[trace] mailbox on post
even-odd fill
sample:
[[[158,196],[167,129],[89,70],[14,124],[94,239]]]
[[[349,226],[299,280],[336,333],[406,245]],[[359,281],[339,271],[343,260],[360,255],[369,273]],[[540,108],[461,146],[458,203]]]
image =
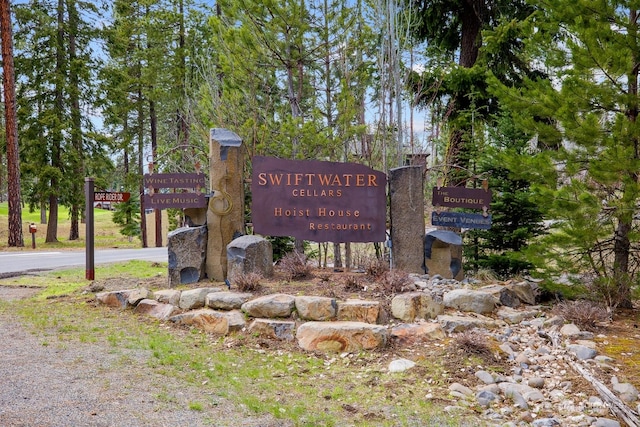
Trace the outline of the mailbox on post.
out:
[[[36,247],[35,239],[35,235],[37,231],[37,227],[35,223],[31,223],[29,226],[29,232],[31,233],[32,239],[32,248],[35,249]]]

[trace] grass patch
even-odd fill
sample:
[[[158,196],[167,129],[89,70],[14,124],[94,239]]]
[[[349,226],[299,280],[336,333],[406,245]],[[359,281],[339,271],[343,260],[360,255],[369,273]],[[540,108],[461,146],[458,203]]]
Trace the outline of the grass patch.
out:
[[[33,299],[0,303],[0,311],[22,321],[46,345],[84,345],[89,342],[104,346],[104,351],[118,353],[124,349],[131,349],[145,358],[140,369],[164,375],[180,382],[184,388],[196,388],[201,395],[227,399],[252,414],[271,414],[278,419],[289,420],[296,426],[337,426],[350,425],[358,427],[412,425],[429,426],[484,425],[469,411],[460,416],[443,416],[443,406],[455,403],[444,398],[435,404],[424,397],[430,393],[439,396],[447,395],[434,389],[434,378],[444,369],[438,360],[419,360],[416,372],[398,376],[388,373],[385,359],[377,351],[345,355],[306,353],[289,344],[275,345],[266,350],[249,337],[244,344],[240,336],[214,337],[196,329],[187,330],[170,327],[152,318],[141,317],[128,310],[118,310],[92,304],[82,290],[88,283],[82,279],[85,270],[78,268],[28,278],[30,283],[43,287],[42,293]],[[167,269],[142,260],[110,266],[109,277],[152,277]],[[208,411],[215,411],[215,404],[195,398],[187,403],[190,410],[202,412],[205,418]],[[159,401],[172,401],[172,396],[160,387],[156,395]],[[61,292],[67,296],[61,298],[45,298]],[[21,280],[15,277],[1,282]]]
[[[21,211],[24,244],[25,248],[10,248],[6,247],[8,240],[8,202],[1,202],[0,207],[0,249],[23,250],[31,250],[32,238],[29,232],[29,224],[33,223],[37,225],[36,244],[36,250],[63,249],[77,249],[85,247],[86,231],[86,224],[79,223],[79,240],[68,240],[71,223],[68,207],[60,206],[58,211],[57,242],[45,243],[48,224],[41,224],[39,211],[29,212],[28,208]],[[99,248],[141,248],[141,240],[137,238],[129,241],[128,237],[121,235],[118,226],[112,222],[113,211],[95,208],[94,213],[94,247]],[[147,226],[148,242],[155,242],[155,217],[153,213],[147,215]],[[166,235],[168,231],[168,219],[166,211],[162,210],[163,220],[163,240],[166,245]],[[49,212],[47,210],[47,221]]]

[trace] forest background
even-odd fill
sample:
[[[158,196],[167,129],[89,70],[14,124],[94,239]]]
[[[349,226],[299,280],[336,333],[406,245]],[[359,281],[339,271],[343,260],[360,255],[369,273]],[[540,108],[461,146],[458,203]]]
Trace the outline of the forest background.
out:
[[[426,158],[427,193],[433,185],[481,186],[485,180],[494,193],[491,231],[465,231],[466,266],[489,269],[501,276],[526,273],[559,281],[577,280],[613,308],[630,304],[638,287],[639,110],[638,87],[640,48],[637,5],[630,1],[502,0],[222,0],[211,4],[187,0],[104,1],[52,0],[0,1],[5,118],[0,160],[0,201],[8,200],[8,246],[24,246],[22,208],[41,212],[41,222],[47,222],[46,243],[58,241],[59,205],[69,210],[69,240],[77,240],[84,205],[83,178],[94,177],[97,190],[129,191],[135,196],[118,211],[124,232],[148,246],[144,210],[139,203],[144,172],[192,172],[207,164],[210,128],[228,128],[243,137],[249,174],[252,155],[359,162],[383,171]],[[334,244],[334,262],[343,264],[340,244]],[[353,264],[346,244],[344,264]]]

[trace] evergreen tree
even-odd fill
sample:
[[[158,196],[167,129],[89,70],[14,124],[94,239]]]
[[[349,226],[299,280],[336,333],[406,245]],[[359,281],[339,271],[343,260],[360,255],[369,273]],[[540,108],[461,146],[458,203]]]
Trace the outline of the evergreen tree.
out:
[[[528,141],[523,132],[519,130],[507,114],[501,114],[496,127],[488,129],[488,142],[478,154],[476,168],[476,174],[488,180],[488,185],[492,192],[490,211],[492,218],[492,227],[488,230],[471,230],[465,234],[465,255],[473,268],[485,268],[493,271],[499,276],[505,278],[525,272],[535,266],[525,259],[522,253],[534,239],[543,232],[542,220],[543,216],[533,199],[530,183],[524,179],[520,179],[508,168],[509,163],[508,159],[525,155]]]
[[[440,119],[448,123],[449,134],[444,164],[449,180],[455,185],[463,184],[470,175],[469,166],[473,156],[472,139],[473,121],[487,120],[499,110],[496,101],[487,90],[487,68],[504,81],[517,84],[523,76],[529,73],[529,64],[516,55],[521,47],[521,40],[517,31],[506,31],[495,37],[490,49],[485,49],[484,31],[489,30],[504,22],[513,25],[529,16],[534,10],[525,0],[407,0],[417,18],[417,22],[412,28],[414,37],[418,40],[427,42],[427,63],[424,67],[425,71],[420,73],[413,71],[409,80],[418,104],[428,107],[441,103],[446,104],[446,108],[436,109],[441,115]]]
[[[526,79],[521,87],[509,87],[494,81],[501,99],[524,129],[538,140],[537,155],[519,158],[521,176],[535,183],[539,204],[553,225],[551,231],[533,251],[537,264],[549,272],[590,273],[595,287],[613,308],[620,304],[629,304],[631,288],[637,282],[638,254],[634,242],[638,240],[637,217],[640,192],[640,133],[637,125],[639,108],[638,93],[640,62],[638,12],[623,1],[604,2],[552,0],[544,2],[544,11],[534,15],[528,24],[527,52],[531,61],[536,61],[541,69],[555,73],[554,83],[544,80]]]

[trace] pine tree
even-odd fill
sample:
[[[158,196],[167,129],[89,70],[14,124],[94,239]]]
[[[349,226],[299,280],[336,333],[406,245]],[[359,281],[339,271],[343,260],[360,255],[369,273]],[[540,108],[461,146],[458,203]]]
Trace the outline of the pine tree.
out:
[[[603,2],[552,0],[544,2],[544,12],[532,18],[526,40],[528,57],[542,68],[555,74],[554,84],[545,80],[528,79],[518,88],[497,84],[502,101],[524,129],[538,140],[538,154],[520,159],[522,176],[536,184],[534,188],[539,195],[538,202],[553,225],[550,233],[535,250],[537,261],[548,271],[588,274],[595,289],[604,297],[611,308],[629,303],[631,290],[637,281],[638,254],[636,249],[638,204],[640,196],[640,135],[637,126],[639,108],[638,91],[640,61],[638,11],[629,7],[627,2]]]

